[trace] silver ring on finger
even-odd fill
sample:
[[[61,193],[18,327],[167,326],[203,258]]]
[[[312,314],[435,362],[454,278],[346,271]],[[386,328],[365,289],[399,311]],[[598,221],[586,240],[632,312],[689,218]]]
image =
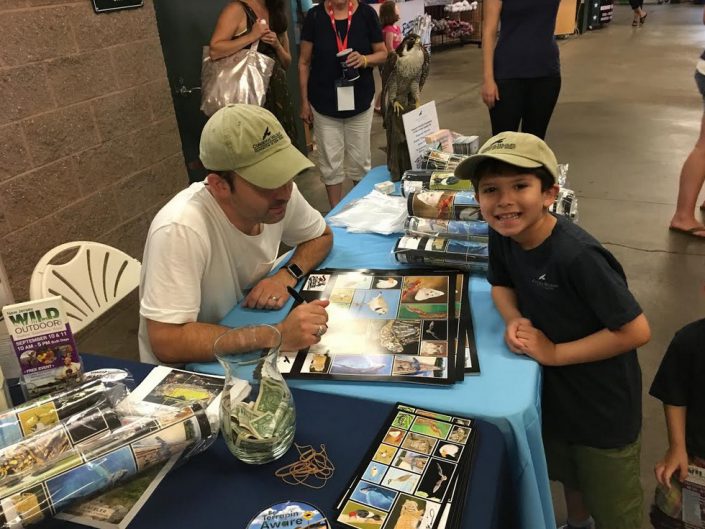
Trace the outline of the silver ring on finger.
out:
[[[276,296],[273,295],[269,297],[269,299],[275,302],[277,302],[279,298]]]
[[[324,325],[319,325],[318,329],[316,333],[316,336],[321,337],[326,331],[326,326]]]

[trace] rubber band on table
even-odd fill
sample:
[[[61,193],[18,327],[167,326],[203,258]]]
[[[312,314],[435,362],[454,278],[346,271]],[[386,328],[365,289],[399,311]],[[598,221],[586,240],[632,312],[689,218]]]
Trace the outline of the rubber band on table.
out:
[[[277,470],[274,474],[289,485],[303,485],[310,488],[317,489],[322,488],[334,473],[335,468],[327,454],[325,444],[320,444],[321,450],[317,452],[311,445],[307,446],[302,446],[294,444],[299,454],[298,460]],[[317,483],[308,483],[309,479],[317,480]]]

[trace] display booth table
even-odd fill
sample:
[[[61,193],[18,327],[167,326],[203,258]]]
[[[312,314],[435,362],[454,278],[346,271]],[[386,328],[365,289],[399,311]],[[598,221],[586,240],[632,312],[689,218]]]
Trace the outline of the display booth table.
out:
[[[491,299],[489,284],[484,276],[472,276],[468,286],[481,374],[477,376],[466,376],[464,381],[449,387],[379,382],[287,380],[291,387],[338,395],[353,396],[387,403],[404,402],[420,407],[487,420],[497,426],[503,434],[508,456],[508,464],[514,496],[505,508],[515,510],[518,527],[527,529],[556,528],[541,434],[541,396],[542,372],[540,366],[530,358],[512,353],[506,347],[503,338],[504,324]],[[360,268],[385,269],[406,267],[396,262],[391,252],[398,237],[373,234],[352,234],[343,229],[334,227],[334,247],[320,267],[356,269]],[[280,322],[291,308],[292,299],[279,311],[257,311],[236,306],[223,320],[223,324],[231,327]],[[390,178],[386,167],[380,166],[371,170],[331,213],[335,213],[352,201],[368,194],[375,184]],[[222,374],[222,369],[217,363],[189,365],[194,369],[203,372]]]
[[[246,465],[233,458],[220,436],[210,448],[194,457],[165,476],[152,495],[129,525],[129,529],[169,529],[185,527],[216,527],[244,529],[256,514],[272,504],[289,500],[301,501],[317,506],[327,517],[333,517],[332,509],[392,409],[391,405],[349,397],[329,395],[323,398],[317,393],[300,389],[292,389],[297,411],[296,443],[320,448],[323,443],[336,471],[324,487],[316,490],[302,486],[287,485],[274,476],[275,470],[298,459],[294,447],[278,461],[259,466]],[[510,526],[506,520],[510,483],[501,432],[492,424],[476,420],[478,440],[475,446],[473,469],[464,510],[463,526],[475,529],[499,529]],[[114,367],[130,370],[138,384],[154,366],[91,355],[82,355],[86,370]],[[79,528],[84,526],[56,519],[45,521],[43,527]]]

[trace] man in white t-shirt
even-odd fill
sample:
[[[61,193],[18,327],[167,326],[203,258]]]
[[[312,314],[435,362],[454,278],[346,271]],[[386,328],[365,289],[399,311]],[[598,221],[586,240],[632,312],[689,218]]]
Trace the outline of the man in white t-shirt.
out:
[[[140,287],[140,359],[145,362],[178,363],[213,360],[212,343],[227,329],[218,323],[240,301],[247,308],[272,310],[281,308],[288,298],[287,286],[294,286],[302,275],[315,268],[330,251],[334,237],[321,215],[305,201],[293,181],[294,177],[313,165],[291,143],[279,122],[269,111],[254,105],[229,105],[214,114],[203,129],[200,145],[200,159],[209,172],[204,181],[193,184],[170,200],[156,215],[151,225],[145,246]],[[277,326],[282,333],[282,350],[298,350],[318,342],[327,328],[326,301],[318,301],[298,306]],[[254,348],[267,347],[265,333],[249,329],[232,338]],[[286,267],[271,275],[281,242],[296,248]]]

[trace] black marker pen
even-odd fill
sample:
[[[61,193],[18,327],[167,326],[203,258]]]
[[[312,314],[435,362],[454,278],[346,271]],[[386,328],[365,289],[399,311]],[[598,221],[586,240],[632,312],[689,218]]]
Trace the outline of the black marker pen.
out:
[[[294,304],[292,308],[293,308],[301,304],[302,304],[306,303],[305,299],[293,288],[289,286],[286,287],[288,292],[294,300]]]

